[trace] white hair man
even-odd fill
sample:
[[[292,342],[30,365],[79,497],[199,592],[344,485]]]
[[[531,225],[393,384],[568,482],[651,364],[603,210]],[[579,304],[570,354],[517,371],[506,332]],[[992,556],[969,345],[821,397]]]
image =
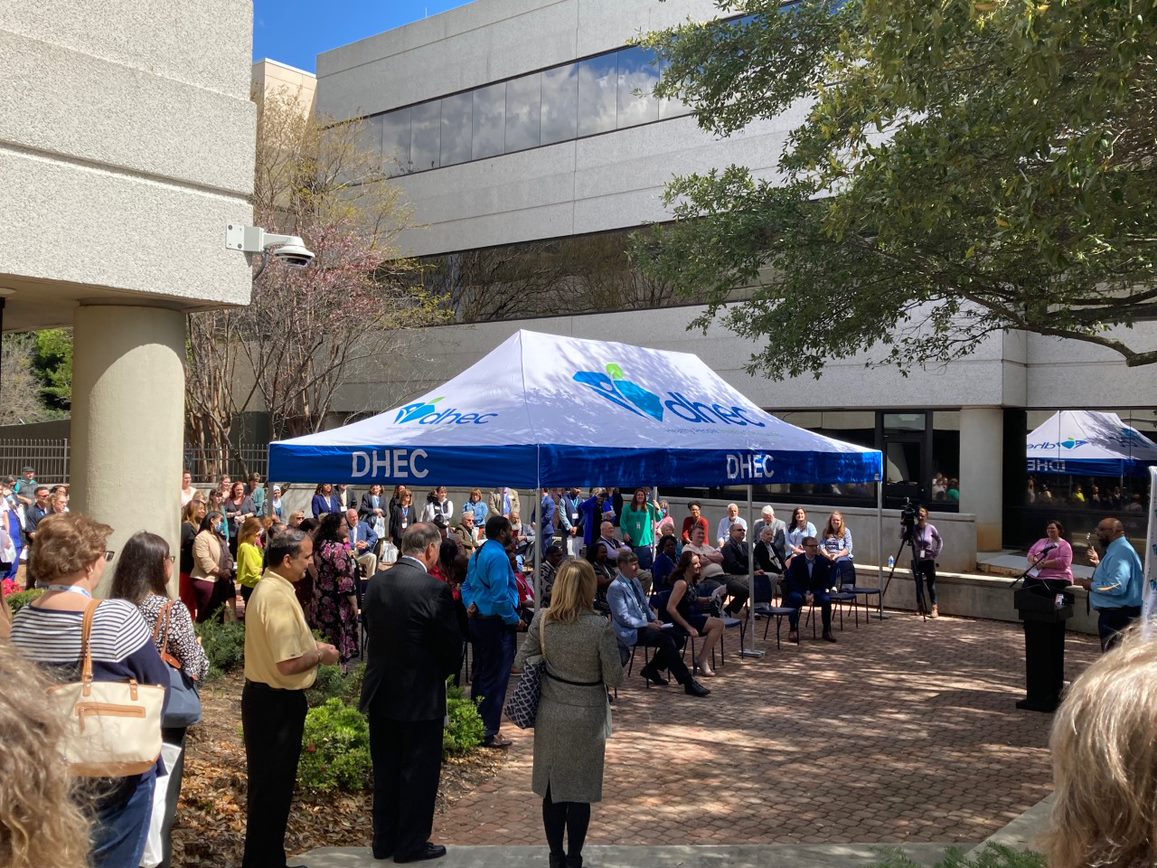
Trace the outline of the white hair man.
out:
[[[727,506],[727,514],[719,523],[717,529],[717,547],[721,547],[729,540],[731,533],[731,529],[734,525],[738,525],[742,527],[746,530],[747,526],[746,520],[739,515],[739,508],[736,503],[732,503]]]

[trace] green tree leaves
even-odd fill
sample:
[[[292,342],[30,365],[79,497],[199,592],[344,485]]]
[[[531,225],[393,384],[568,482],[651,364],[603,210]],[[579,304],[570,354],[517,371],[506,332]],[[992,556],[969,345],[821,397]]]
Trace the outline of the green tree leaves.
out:
[[[1141,345],[1128,327],[1139,318],[1157,316],[1155,192],[1157,188],[1157,25],[1152,4],[1082,0],[1045,3],[950,0],[807,0],[786,8],[770,0],[719,0],[723,14],[749,13],[737,22],[684,25],[646,38],[669,61],[658,93],[694,104],[701,127],[722,136],[786,111],[801,117],[777,159],[782,176],[768,182],[740,166],[674,179],[667,192],[677,220],[633,249],[644,270],[674,281],[683,291],[710,289],[711,304],[697,326],[722,315],[729,328],[758,342],[750,368],[778,377],[819,370],[828,359],[851,356],[882,340],[885,361],[903,367],[964,356],[992,331],[1022,329],[1101,344],[1135,365],[1157,362],[1157,349]]]

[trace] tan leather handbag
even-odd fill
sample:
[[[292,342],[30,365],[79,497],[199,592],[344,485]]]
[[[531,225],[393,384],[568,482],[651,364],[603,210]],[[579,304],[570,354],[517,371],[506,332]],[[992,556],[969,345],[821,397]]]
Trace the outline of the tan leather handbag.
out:
[[[90,637],[93,618],[100,601],[93,599],[85,609],[82,632],[82,670],[80,682],[58,685],[49,689],[49,695],[67,718],[66,736],[63,742],[65,758],[75,775],[86,777],[122,777],[146,772],[155,764],[161,752],[161,717],[165,695],[164,686],[138,684],[133,678],[126,682],[94,681]]]

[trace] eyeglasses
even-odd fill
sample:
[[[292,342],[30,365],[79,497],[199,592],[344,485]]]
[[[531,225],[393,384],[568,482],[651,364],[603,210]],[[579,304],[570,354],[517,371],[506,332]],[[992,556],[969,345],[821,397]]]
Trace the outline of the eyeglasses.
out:
[[[805,544],[804,547],[807,548],[818,548],[818,544],[814,543],[810,544]]]
[[[175,562],[176,558],[177,557],[173,554],[169,554],[164,557],[164,559],[170,562]]]
[[[106,562],[111,562],[115,555],[115,550],[106,550],[104,553],[104,558]]]

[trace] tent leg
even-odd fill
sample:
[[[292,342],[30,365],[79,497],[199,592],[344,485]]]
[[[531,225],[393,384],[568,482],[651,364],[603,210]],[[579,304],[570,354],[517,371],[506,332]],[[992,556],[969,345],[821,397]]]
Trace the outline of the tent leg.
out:
[[[745,637],[740,653],[742,657],[760,658],[764,656],[764,652],[755,648],[754,612],[754,551],[755,541],[749,538],[747,542],[748,548],[748,582],[749,598],[746,617],[748,623],[744,631]],[[747,493],[747,525],[749,529],[754,528],[753,511],[753,491],[752,484],[746,485]]]
[[[881,590],[879,615],[882,621],[887,617],[883,613],[883,590],[885,586],[884,574],[886,566],[883,538],[883,476],[877,479],[877,529],[878,567],[878,586]],[[866,617],[870,619],[870,614]]]
[[[537,612],[542,597],[541,592],[541,554],[544,550],[543,533],[543,501],[540,472],[540,460],[536,469],[536,479],[537,487],[535,491],[536,507],[536,533],[533,552],[534,558],[534,604]]]

